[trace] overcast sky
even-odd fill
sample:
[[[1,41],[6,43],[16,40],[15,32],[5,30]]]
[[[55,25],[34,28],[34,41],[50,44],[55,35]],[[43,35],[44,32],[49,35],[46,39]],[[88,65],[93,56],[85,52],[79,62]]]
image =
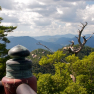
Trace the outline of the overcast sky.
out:
[[[3,19],[2,23],[0,25],[11,26],[17,26],[17,29],[13,30],[15,31],[9,34],[11,36],[35,36],[52,35],[60,35],[72,33],[70,34],[76,34],[78,33],[78,29],[80,29],[82,28],[78,25],[82,25],[79,23],[82,22],[83,23],[88,22],[88,24],[83,33],[84,34],[90,34],[94,32],[94,1],[88,0],[68,0],[0,0],[0,6],[2,7],[2,11],[0,11],[0,17],[4,18]]]

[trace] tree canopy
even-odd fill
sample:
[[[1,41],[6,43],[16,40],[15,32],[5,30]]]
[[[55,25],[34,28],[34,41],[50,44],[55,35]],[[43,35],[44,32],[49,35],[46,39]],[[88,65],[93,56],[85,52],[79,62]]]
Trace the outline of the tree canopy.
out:
[[[9,43],[10,43],[10,42],[6,36],[8,35],[8,32],[12,32],[13,30],[17,28],[18,27],[8,26],[2,26],[1,23],[3,19],[4,18],[0,17],[0,80],[5,74],[5,68],[6,70],[5,65],[6,67],[5,63],[7,59],[8,61],[9,57],[7,56],[8,52],[8,49],[6,49],[6,44]],[[0,10],[3,10],[1,8],[0,6]]]
[[[55,68],[55,73],[54,75],[49,73],[50,74],[39,74],[38,79],[38,94],[93,94],[94,92],[94,88],[93,90],[94,84],[94,74],[93,76],[94,70],[94,52],[93,52],[89,55],[84,57],[83,59],[78,59],[80,58],[74,55],[76,54],[70,55],[65,58],[67,62],[68,62],[70,63],[61,62],[61,60],[65,54],[64,55],[62,51],[58,51],[51,55],[47,55],[49,56],[47,57],[44,56],[39,62],[39,64],[44,65],[48,63],[53,63],[53,64]]]

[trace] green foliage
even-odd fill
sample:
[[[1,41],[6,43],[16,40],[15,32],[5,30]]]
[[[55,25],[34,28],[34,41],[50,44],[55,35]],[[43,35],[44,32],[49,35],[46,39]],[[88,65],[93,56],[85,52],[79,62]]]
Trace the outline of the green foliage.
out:
[[[37,79],[38,81],[39,78],[42,74],[43,73],[33,73],[33,74]]]
[[[56,62],[62,61],[60,60],[66,55],[62,53],[64,52],[62,51],[56,51],[54,54],[50,55],[44,56],[40,59],[39,64],[42,65],[50,63],[54,64]]]
[[[64,90],[65,91],[60,94],[88,94],[86,90],[86,88],[84,88],[78,84],[76,83],[70,83],[68,87]]]
[[[29,57],[27,58],[32,60],[33,69],[32,67],[32,72],[35,73],[41,73],[39,72],[44,73],[50,73],[54,74],[55,70],[54,71],[54,66],[52,64],[48,64],[44,66],[39,65],[39,63],[38,63],[43,56],[47,56],[47,54],[52,54],[50,51],[42,49],[37,49],[33,51],[30,53],[30,56],[27,56]]]
[[[71,56],[70,52],[69,54],[68,52],[69,51],[65,51],[61,50],[64,48],[60,49],[59,48],[58,52],[56,52],[54,53],[58,55],[59,50],[60,51],[59,56],[60,60],[55,60],[57,57],[56,55],[51,55],[54,54],[49,51],[42,49],[37,49],[31,52],[31,55],[27,58],[30,59],[31,59],[33,64],[33,67],[32,72],[35,73],[40,73],[40,72],[44,74],[44,73],[48,73],[55,74],[55,68],[53,64],[54,62],[55,64],[55,61],[60,61],[61,63],[62,60],[66,61],[66,59],[68,63],[69,61],[70,64],[70,61],[67,60],[66,58],[67,57],[70,55]],[[89,46],[84,46],[81,52],[80,51],[80,55],[79,53],[77,58],[75,57],[77,59],[78,58],[79,59],[83,59],[81,58],[88,56],[93,50],[94,52],[94,48],[88,47]],[[37,56],[35,57],[34,59],[32,55],[33,54]],[[44,63],[46,64],[42,64],[43,62],[44,60],[45,62]],[[54,61],[53,60],[53,58],[55,58]],[[77,46],[78,48],[78,45],[74,45]],[[62,55],[63,52],[63,57]],[[41,64],[38,63],[40,62]],[[47,63],[46,61],[47,60]]]
[[[75,54],[71,55],[70,55],[66,57],[66,61],[70,63],[75,62],[80,59],[76,56],[75,55]]]
[[[73,54],[66,53],[65,51],[59,50],[52,54],[53,53],[45,54],[45,55],[41,53],[45,50],[41,50],[40,54],[36,49],[32,54],[37,54],[37,57],[32,59],[37,61],[34,63],[38,64],[38,61],[40,65],[38,65],[39,67],[36,66],[36,69],[40,68],[41,71],[37,72],[39,71],[35,72],[39,74],[34,74],[37,78],[37,84],[38,94],[94,94],[94,89],[93,91],[94,84],[94,80],[93,82],[94,76],[93,77],[94,71],[94,48],[92,48],[85,46],[78,56],[78,57]],[[72,74],[75,78],[76,79],[74,83],[73,81],[73,78],[70,77],[70,74]],[[67,62],[68,63],[63,62],[62,63],[62,59]],[[55,70],[53,74],[52,69],[52,67]],[[80,57],[81,53],[83,56]],[[38,57],[41,57],[39,60]],[[42,73],[39,73],[40,72]]]
[[[73,70],[71,71],[74,71],[76,73],[77,77],[77,82],[79,82],[79,84],[80,84],[86,88],[88,93],[89,94],[90,94],[94,93],[93,86],[94,88],[94,79],[93,81],[94,77],[94,74],[93,76],[94,72],[94,52],[93,52],[88,56],[86,57],[81,60],[80,59],[78,63],[78,61],[74,62],[72,66]]]
[[[29,57],[32,61],[34,65],[38,65],[39,66],[34,66],[35,68],[33,69],[38,71],[33,74],[37,77],[37,82],[38,94],[94,94],[94,88],[93,90],[94,84],[94,80],[93,82],[94,76],[93,77],[94,71],[94,48],[88,47],[89,46],[84,46],[81,52],[76,57],[73,53],[72,55],[69,53],[62,50],[59,50],[52,54],[47,52],[47,54],[43,53],[45,54],[41,53],[45,50],[41,49],[30,52],[33,54],[35,54],[38,56],[35,58]],[[76,80],[73,82],[74,81],[73,78],[71,78],[70,74],[73,75]],[[62,63],[62,59],[67,62],[68,63],[63,62]],[[78,45],[75,45],[75,47],[78,47]],[[54,71],[54,72],[51,71],[55,70]],[[38,63],[39,61],[39,65]]]
[[[92,52],[94,52],[94,48],[92,48],[88,46],[84,46],[80,52],[79,52],[77,56],[80,58],[78,59],[83,59],[85,57],[83,56],[87,56]],[[65,50],[63,50],[64,47],[60,49],[59,50],[64,52],[66,55],[67,56],[72,55],[72,54]],[[78,43],[77,45],[72,46],[75,48],[79,48],[79,47]],[[70,45],[66,46],[67,47]]]
[[[6,65],[5,63],[7,59],[8,61],[9,57],[7,56],[8,50],[7,48],[6,50],[6,43],[10,43],[11,42],[7,39],[6,35],[7,37],[7,32],[11,32],[13,30],[17,28],[17,27],[10,26],[8,27],[0,25],[0,79],[5,75],[5,71],[6,67],[5,69]],[[3,20],[0,16],[0,24],[2,20]],[[1,11],[1,6],[0,9]]]
[[[78,59],[80,58],[74,55],[75,54],[71,55],[70,55],[65,58],[68,63],[61,62],[61,60],[65,55],[62,51],[58,51],[53,54],[47,55],[47,57],[45,56],[42,57],[42,59],[40,59],[39,64],[43,65],[42,66],[50,63],[54,65],[55,70],[55,74],[51,75],[53,74],[42,74],[38,75],[38,94],[94,94],[94,89],[93,91],[94,83],[94,74],[93,76],[94,72],[94,52],[93,52],[89,55],[84,57],[83,59]],[[76,82],[73,82],[73,78],[70,77],[70,74],[72,74],[76,80],[74,81]]]
[[[70,63],[71,61],[74,63],[71,63],[69,64],[71,65],[69,69],[71,72],[76,78],[76,83],[80,84],[79,85],[84,87],[84,89],[85,87],[88,94],[93,94],[94,92],[93,88],[94,86],[94,79],[93,81],[94,77],[94,74],[93,76],[94,70],[94,52],[92,52],[92,53],[81,60],[78,59],[76,60],[74,55],[74,59],[73,59],[72,59],[73,55],[71,56],[66,57],[70,60]],[[73,61],[74,60],[74,62]]]
[[[51,74],[44,74],[40,75],[40,76],[37,82],[38,87],[37,90],[38,90],[37,93],[40,94],[52,94],[52,90],[53,82],[51,78]]]
[[[38,80],[37,83],[38,86],[38,90],[37,94],[60,94],[60,91],[63,91],[66,87],[68,84],[67,80],[66,82],[63,75],[62,77],[58,75],[45,74],[41,74],[43,75],[40,75]]]
[[[64,53],[63,55],[63,51],[58,51],[53,54],[47,55],[47,57],[45,56],[42,57],[42,59],[40,59],[39,64],[44,65],[48,64],[49,63],[53,64],[55,68],[55,74],[54,75],[50,74],[43,74],[39,76],[38,83],[38,91],[39,89],[38,94],[42,93],[40,94],[60,94],[60,92],[64,90],[68,85],[70,81],[72,81],[69,75],[69,71],[68,73],[67,68],[68,68],[70,64],[68,64],[60,62],[61,60],[65,55]],[[50,78],[50,82],[49,80]],[[41,83],[41,87],[40,85]]]
[[[94,52],[94,48],[88,47],[89,46],[84,46],[82,50],[80,50],[82,51],[78,53],[78,55],[79,59],[83,59],[85,57],[83,56],[87,56],[92,52]]]

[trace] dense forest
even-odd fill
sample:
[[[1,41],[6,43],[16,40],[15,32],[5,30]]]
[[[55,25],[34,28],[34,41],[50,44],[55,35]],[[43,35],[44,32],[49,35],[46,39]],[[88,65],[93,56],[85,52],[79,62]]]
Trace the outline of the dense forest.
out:
[[[37,77],[37,89],[38,89],[37,93],[40,94],[93,94],[94,92],[94,88],[93,90],[94,84],[94,74],[93,76],[94,70],[94,48],[88,47],[89,46],[84,46],[82,50],[78,53],[78,56],[75,56],[75,54],[71,54],[67,51],[64,50],[64,48],[62,48],[57,51],[53,53],[43,49],[37,49],[31,52],[31,54],[28,58],[32,60],[33,65],[33,69],[32,70],[33,74]],[[78,47],[78,45],[74,45],[74,47]],[[68,63],[63,62],[62,60],[66,61]]]
[[[37,93],[40,94],[94,94],[94,88],[93,90],[94,84],[94,74],[93,76],[94,70],[94,48],[89,48],[91,47],[84,46],[83,50],[78,54],[78,56],[73,55],[69,55],[63,51],[62,50],[63,48],[57,51],[52,54],[53,53],[46,54],[48,55],[44,54],[41,59],[40,57],[39,64],[37,61],[34,65],[33,63],[33,72],[36,72],[32,74],[36,75],[37,79],[37,89],[38,89]],[[66,63],[62,62],[61,59],[65,59],[64,60],[69,63]],[[37,70],[37,72],[35,70],[39,69],[39,74]],[[34,59],[32,57],[33,62],[34,64]],[[38,60],[37,57],[35,61]],[[38,66],[35,65],[37,64]],[[41,48],[40,50],[42,50]],[[83,58],[82,56],[83,54]]]
[[[39,64],[39,62],[41,58],[50,54],[54,54],[53,53],[47,50],[43,49],[37,49],[33,51],[30,53],[30,56],[26,57],[31,60],[33,65],[32,64],[33,67],[32,72],[35,73],[40,73],[38,72],[45,73],[50,73],[54,74],[55,71],[54,68],[53,64],[49,63],[50,64],[46,64],[42,66]],[[78,54],[79,59],[83,59],[85,57],[83,56],[88,56],[90,53],[94,51],[94,48],[88,47],[89,46],[84,46],[83,48]],[[63,57],[61,58],[64,60],[66,59],[64,58],[70,55],[73,55],[68,52],[69,51],[64,50],[64,47],[62,47],[62,48],[57,51],[63,51],[64,54],[67,54]],[[74,47],[78,47],[80,45],[74,45]]]

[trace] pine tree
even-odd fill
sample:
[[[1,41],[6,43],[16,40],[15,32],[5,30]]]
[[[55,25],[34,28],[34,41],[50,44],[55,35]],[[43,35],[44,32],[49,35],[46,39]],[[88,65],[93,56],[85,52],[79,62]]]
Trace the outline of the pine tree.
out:
[[[10,27],[4,26],[3,25],[2,27],[1,22],[3,19],[4,18],[0,17],[0,79],[5,75],[5,71],[6,67],[5,69],[6,65],[5,67],[6,63],[5,65],[6,61],[7,60],[10,58],[6,55],[8,54],[8,49],[6,49],[6,43],[10,43],[10,42],[7,37],[6,37],[8,32],[13,32],[11,31],[15,29],[18,27],[8,26]],[[0,10],[3,10],[1,8],[0,6]]]

